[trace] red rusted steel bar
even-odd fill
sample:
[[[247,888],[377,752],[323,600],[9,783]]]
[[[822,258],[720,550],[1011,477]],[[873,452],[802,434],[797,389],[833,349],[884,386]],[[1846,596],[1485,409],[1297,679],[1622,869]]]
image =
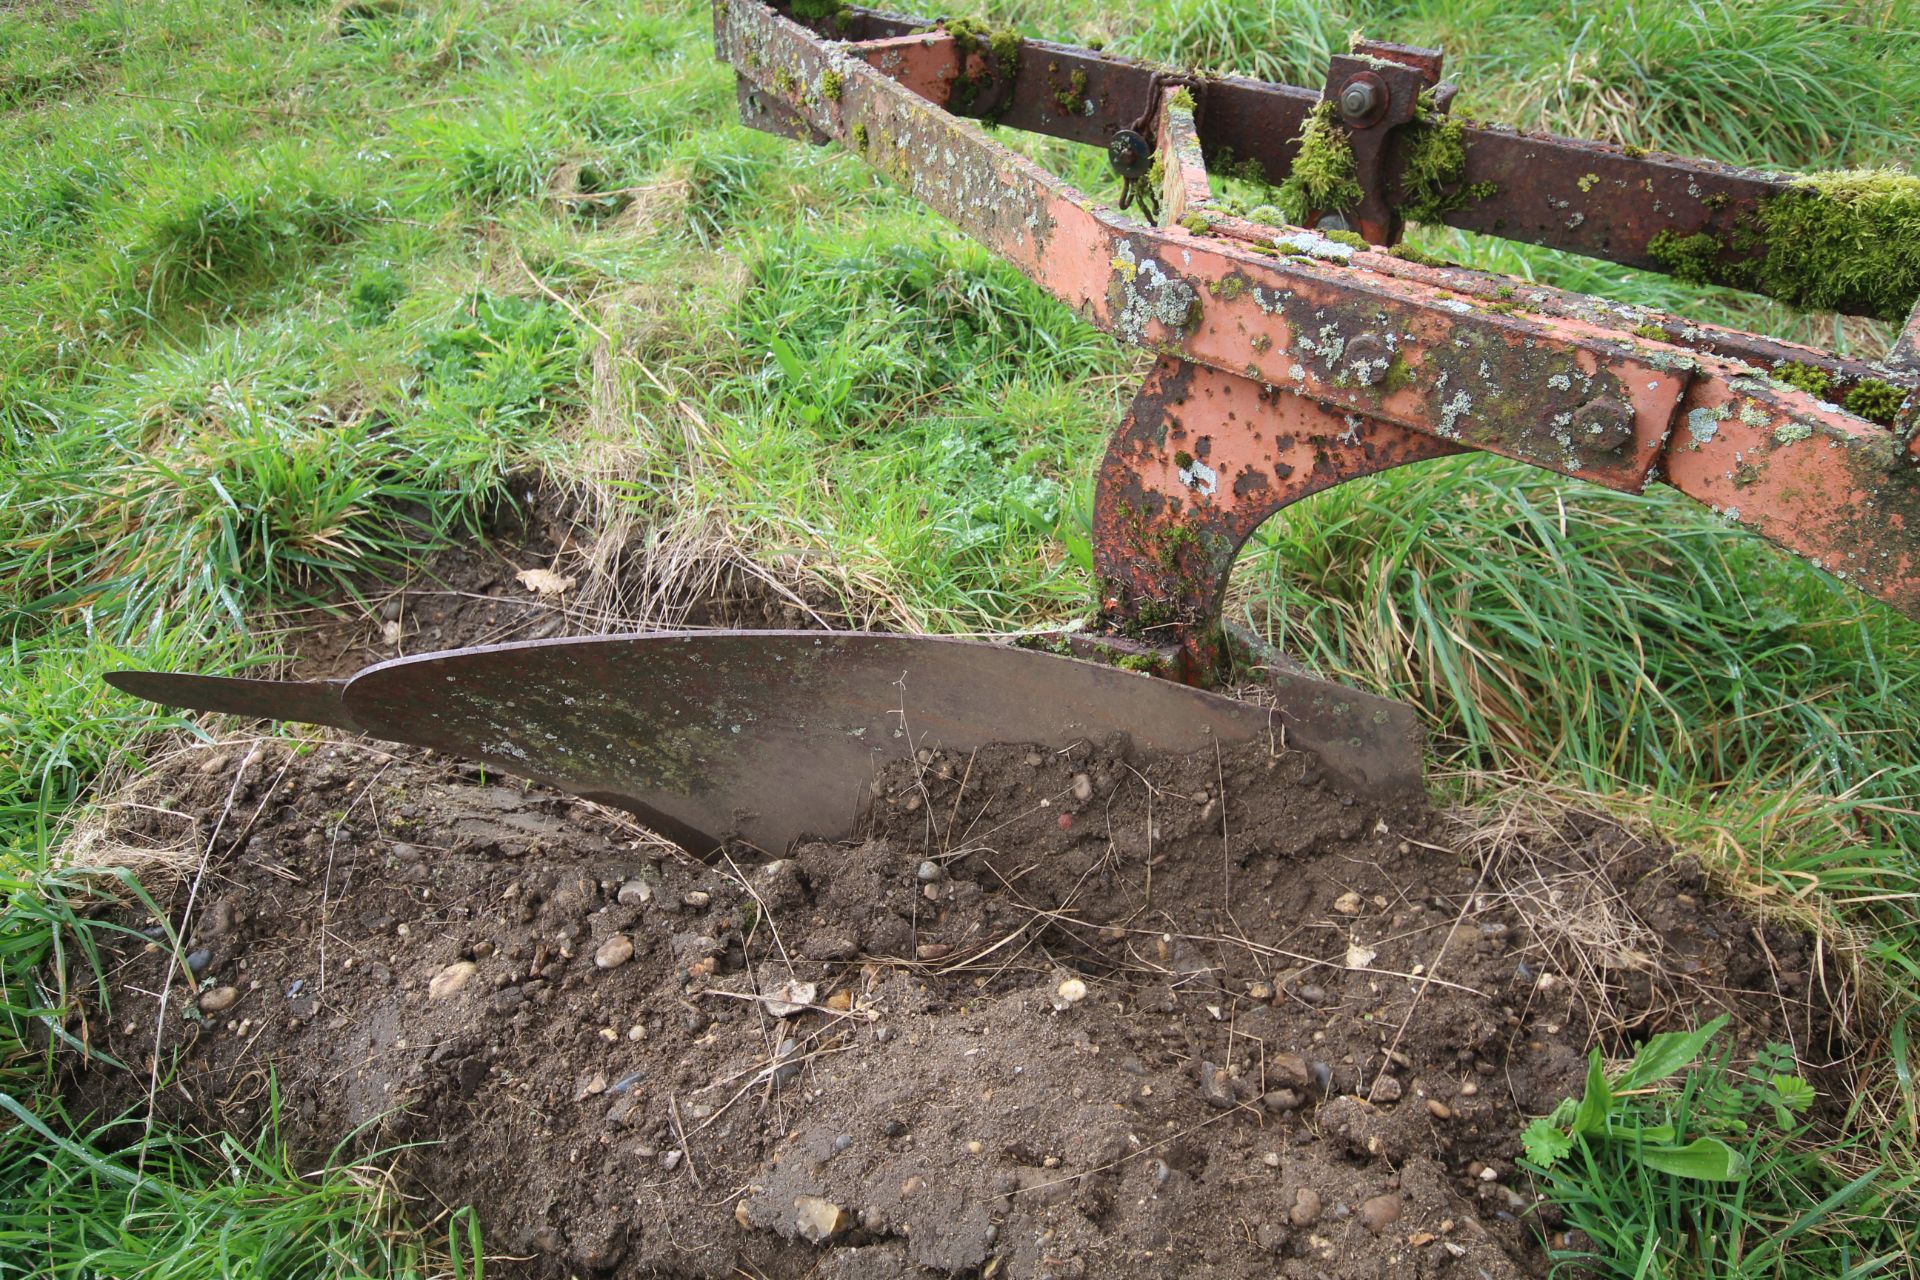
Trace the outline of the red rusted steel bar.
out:
[[[1791,178],[1614,144],[1465,122],[1466,186],[1493,185],[1496,193],[1440,215],[1446,224],[1643,268],[1662,269],[1647,243],[1662,231],[1727,237],[1767,199],[1789,188]],[[1055,42],[1021,40],[1010,88],[1003,99],[954,105],[955,114],[991,117],[1001,125],[1098,146],[1148,112],[1161,84],[1174,80],[1191,83],[1202,105],[1201,140],[1210,163],[1229,154],[1237,165],[1251,161],[1273,182],[1292,168],[1300,125],[1322,96],[1310,89],[1225,75],[1197,74]],[[826,39],[856,41],[907,36],[934,26],[934,20],[879,13],[851,6],[807,25]],[[1400,133],[1385,158],[1383,178],[1389,192],[1399,195],[1413,137]]]
[[[1234,552],[1263,518],[1306,493],[1407,462],[1475,448],[1629,491],[1659,478],[1898,608],[1920,617],[1920,475],[1901,435],[1767,376],[1783,358],[1827,372],[1838,391],[1899,373],[1793,346],[1646,312],[1475,272],[1416,264],[1300,228],[1250,223],[1212,203],[1207,132],[1220,127],[1223,80],[1201,82],[1086,52],[1137,116],[1110,107],[1066,112],[1153,135],[1166,227],[1095,202],[1001,145],[950,107],[990,103],[1001,123],[1057,127],[1022,80],[1044,82],[1059,46],[997,40],[943,26],[905,35],[902,21],[847,11],[858,43],[832,43],[754,0],[718,0],[715,21],[722,53],[739,69],[754,111],[790,133],[839,139],[1098,326],[1163,357],[1104,461],[1096,504],[1097,551],[1113,629],[1183,646],[1189,678],[1205,679],[1217,657],[1218,596]],[[1425,129],[1446,100],[1436,55],[1375,46],[1374,61],[1335,65],[1328,87],[1343,86],[1340,110],[1362,107]],[[1620,166],[1592,170],[1597,188],[1634,168],[1637,204],[1660,205],[1660,181],[1751,183],[1714,210],[1780,186],[1697,163],[1619,153]],[[1621,213],[1623,231],[1581,249],[1633,261],[1632,239],[1654,224]],[[1355,215],[1377,240],[1396,233],[1392,203],[1362,202]],[[1534,173],[1551,175],[1575,143],[1535,139]],[[1376,191],[1391,184],[1391,144],[1365,157]],[[1374,98],[1346,97],[1357,66],[1380,72]],[[1920,405],[1911,377],[1888,387],[1909,419]],[[1300,91],[1265,85],[1274,100],[1292,104]]]

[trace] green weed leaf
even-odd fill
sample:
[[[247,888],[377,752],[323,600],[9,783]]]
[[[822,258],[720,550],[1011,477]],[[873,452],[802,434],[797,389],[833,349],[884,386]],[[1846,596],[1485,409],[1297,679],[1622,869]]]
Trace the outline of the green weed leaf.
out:
[[[1528,1159],[1542,1169],[1551,1169],[1558,1161],[1571,1153],[1573,1144],[1571,1137],[1547,1118],[1536,1116],[1522,1133],[1522,1142]]]
[[[1574,1115],[1571,1131],[1574,1136],[1597,1136],[1605,1133],[1607,1118],[1613,1099],[1613,1092],[1606,1077],[1603,1061],[1598,1048],[1590,1052],[1589,1068],[1585,1091]]]
[[[1642,1088],[1672,1075],[1696,1061],[1712,1038],[1728,1023],[1727,1015],[1721,1016],[1691,1032],[1665,1032],[1652,1037],[1642,1045],[1629,1067],[1616,1084],[1616,1088],[1623,1092]]]
[[[1684,1147],[1653,1146],[1641,1148],[1638,1159],[1649,1168],[1678,1177],[1702,1181],[1736,1181],[1744,1177],[1748,1170],[1747,1161],[1741,1154],[1719,1139],[1702,1137]]]

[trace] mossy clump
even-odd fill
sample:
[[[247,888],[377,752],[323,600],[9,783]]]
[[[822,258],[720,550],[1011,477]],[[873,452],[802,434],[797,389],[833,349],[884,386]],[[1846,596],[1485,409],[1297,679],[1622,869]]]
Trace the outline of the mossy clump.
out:
[[[1670,336],[1663,327],[1653,324],[1642,324],[1634,327],[1631,332],[1636,336],[1653,341],[1665,342],[1670,341]]]
[[[1442,267],[1453,265],[1445,259],[1411,244],[1403,243],[1394,246],[1387,251],[1391,257],[1433,267]]]
[[[955,19],[945,23],[945,30],[954,41],[963,58],[983,49],[998,76],[1010,83],[1017,75],[1021,40],[1018,32],[1010,29],[992,30],[983,22],[966,19]]]
[[[1151,675],[1159,673],[1165,664],[1163,659],[1157,655],[1148,653],[1134,653],[1122,655],[1113,664],[1120,669]]]
[[[1371,250],[1375,247],[1360,234],[1347,230],[1329,229],[1320,232],[1325,238],[1358,250]]]
[[[1901,389],[1877,380],[1867,379],[1860,382],[1843,400],[1842,406],[1847,412],[1881,425],[1891,426],[1905,398],[1905,394]]]
[[[1446,215],[1472,202],[1488,199],[1499,191],[1496,183],[1486,182],[1468,184],[1464,181],[1466,169],[1465,127],[1462,121],[1449,117],[1429,116],[1413,132],[1401,178],[1401,196],[1398,208],[1402,216],[1417,222],[1438,224]]]
[[[1657,233],[1648,240],[1647,251],[1650,257],[1676,279],[1693,284],[1727,283],[1725,269],[1720,262],[1723,250],[1721,242],[1712,235],[1702,232],[1684,235],[1670,228]]]
[[[851,136],[855,149],[864,154],[868,149],[870,138],[867,126],[864,122],[857,122],[853,125]]]
[[[1344,211],[1357,205],[1365,195],[1358,183],[1356,162],[1349,138],[1337,119],[1334,104],[1322,101],[1312,109],[1304,120],[1298,141],[1298,151],[1287,178],[1277,190],[1275,202],[1293,225],[1303,225],[1312,213]]]
[[[1798,180],[1782,193],[1762,200],[1755,212],[1722,238],[1704,231],[1684,235],[1676,230],[1662,231],[1648,241],[1648,254],[1679,279],[1690,283],[1722,284],[1761,293],[1805,309],[1844,312],[1895,321],[1905,318],[1920,293],[1920,178],[1891,169],[1819,173]]]
[[[822,96],[829,101],[840,101],[844,88],[844,79],[837,70],[829,69],[822,73],[820,84]]]
[[[1087,93],[1089,82],[1087,74],[1084,70],[1076,69],[1070,74],[1068,86],[1056,91],[1054,95],[1055,103],[1063,113],[1078,114],[1084,111],[1088,100]]]
[[[1187,87],[1182,87],[1175,92],[1172,101],[1172,107],[1191,113],[1195,110],[1196,104],[1191,92]]]
[[[1211,230],[1211,222],[1203,215],[1197,212],[1187,214],[1180,219],[1178,225],[1195,235],[1207,235]]]
[[[1778,381],[1824,400],[1829,396],[1832,386],[1832,377],[1825,370],[1806,364],[1788,361],[1775,366],[1772,376]]]
[[[1411,383],[1413,376],[1412,370],[1403,353],[1396,351],[1392,356],[1388,366],[1378,385],[1381,395],[1391,395]]]
[[[790,9],[793,16],[803,20],[814,21],[826,18],[842,18],[847,8],[846,0],[791,0]]]
[[[1797,306],[1870,315],[1887,320],[1903,320],[1920,294],[1920,178],[1890,169],[1817,174],[1797,181],[1788,192],[1763,202],[1759,210],[1767,249],[1754,274],[1761,291]]]

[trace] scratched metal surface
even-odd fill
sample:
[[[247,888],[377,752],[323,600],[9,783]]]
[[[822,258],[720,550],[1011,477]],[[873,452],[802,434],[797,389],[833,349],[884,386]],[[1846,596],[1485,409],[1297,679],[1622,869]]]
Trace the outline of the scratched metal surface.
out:
[[[1325,682],[1293,677],[1275,711],[1169,681],[1059,655],[973,641],[860,633],[723,631],[564,639],[488,646],[397,659],[368,668],[341,685],[222,680],[161,673],[116,673],[115,686],[170,705],[335,724],[389,740],[440,749],[630,810],[650,826],[704,854],[729,837],[777,854],[805,835],[841,837],[855,831],[874,771],[923,747],[964,753],[997,741],[1064,746],[1124,734],[1144,753],[1185,752],[1268,739],[1318,749],[1336,776],[1372,793],[1405,794],[1419,789],[1419,732],[1408,708]]]

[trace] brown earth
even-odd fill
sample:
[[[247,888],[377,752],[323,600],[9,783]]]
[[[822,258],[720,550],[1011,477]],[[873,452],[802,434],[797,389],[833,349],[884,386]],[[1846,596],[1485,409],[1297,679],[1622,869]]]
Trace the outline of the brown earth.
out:
[[[1506,1277],[1543,1274],[1553,1215],[1537,1211],[1514,1160],[1523,1121],[1577,1088],[1589,1042],[1620,1054],[1638,1037],[1732,1011],[1741,1044],[1792,1039],[1804,1059],[1825,1062],[1832,1031],[1807,998],[1812,947],[1704,895],[1697,871],[1602,820],[1569,815],[1522,838],[1483,839],[1421,809],[1379,813],[1319,776],[1309,755],[1264,749],[1144,764],[1116,744],[902,760],[873,782],[871,835],[858,845],[804,844],[785,859],[695,861],[604,809],[422,752],[338,741],[245,740],[183,753],[144,779],[104,836],[121,847],[186,851],[186,869],[161,900],[182,945],[131,944],[104,958],[112,1011],[75,1030],[141,1071],[80,1073],[78,1101],[111,1113],[145,1101],[160,1026],[157,1106],[186,1122],[248,1131],[262,1121],[272,1074],[290,1138],[321,1154],[361,1127],[357,1149],[391,1148],[424,1217],[468,1202],[479,1208],[496,1275],[811,1276]]]

